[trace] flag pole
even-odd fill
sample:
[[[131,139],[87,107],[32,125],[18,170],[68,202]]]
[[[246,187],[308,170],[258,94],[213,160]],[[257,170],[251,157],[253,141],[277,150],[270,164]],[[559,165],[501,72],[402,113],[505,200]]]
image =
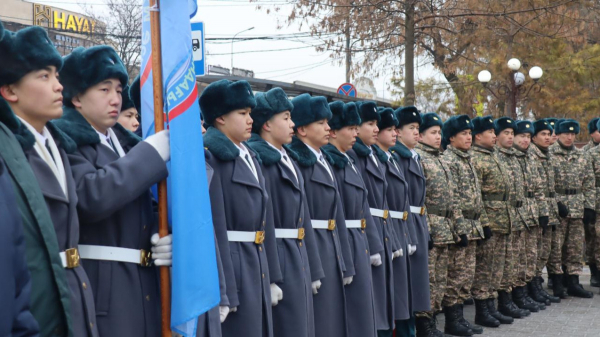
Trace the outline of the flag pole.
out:
[[[160,16],[160,0],[149,0],[151,36],[151,50],[154,105],[155,133],[164,130],[163,106],[164,108],[163,95],[162,62],[161,51]],[[171,307],[170,281],[169,274],[169,267],[160,266],[160,282],[161,304],[162,337],[171,337],[170,323]],[[161,180],[158,185],[159,225],[159,237],[168,236],[167,189],[166,180]]]

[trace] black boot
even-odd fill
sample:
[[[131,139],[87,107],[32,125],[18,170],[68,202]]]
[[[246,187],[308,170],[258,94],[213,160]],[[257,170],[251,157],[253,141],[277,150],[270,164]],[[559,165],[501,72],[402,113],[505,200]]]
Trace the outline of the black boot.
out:
[[[540,290],[537,286],[537,278],[534,277],[530,283],[528,283],[528,287],[527,287],[529,295],[535,302],[540,303],[547,305],[551,304],[549,300],[541,294]]]
[[[498,320],[490,314],[487,302],[487,300],[475,300],[475,305],[476,309],[475,320],[474,320],[476,324],[486,327],[496,327],[500,326],[500,321]]]
[[[567,293],[564,288],[563,285],[563,274],[552,274],[551,276],[553,288],[553,295],[561,299],[565,299],[568,298]]]
[[[436,336],[431,329],[431,325],[430,320],[428,317],[416,317],[416,336],[419,337],[434,337]]]
[[[502,314],[510,317],[519,319],[524,317],[519,310],[515,310],[510,304],[510,300],[508,292],[504,291],[499,291],[498,294],[498,311]]]
[[[527,302],[528,303],[536,305],[539,309],[540,310],[544,310],[546,309],[545,300],[544,298],[544,302],[539,302],[535,300],[531,297],[529,293],[529,289],[528,285],[525,286],[521,288],[523,288],[523,292],[525,299]]]
[[[434,313],[433,317],[429,320],[430,328],[432,332],[434,337],[446,337],[449,336],[445,334],[441,331],[437,329],[437,323],[436,314]]]
[[[540,275],[539,277],[534,278],[534,283],[542,296],[549,300],[550,303],[560,303],[561,299],[558,297],[553,296],[547,293],[545,289],[544,289],[542,285],[543,279]]]
[[[564,265],[562,265],[563,276],[562,281],[563,287],[566,288],[568,287],[568,278],[567,267]]]
[[[521,313],[522,317],[526,317],[531,315],[531,311],[526,309],[522,309],[517,306],[514,301],[512,294],[512,292],[511,292],[507,294],[510,301],[509,304],[513,310],[517,310]]]
[[[552,290],[553,288],[553,280],[550,274],[548,276],[547,288]]]
[[[593,263],[590,263],[589,266],[591,274],[590,283],[591,286],[594,287],[600,287],[600,281],[598,273],[597,265]]]
[[[461,310],[460,305],[456,304],[456,305],[449,307],[445,307],[444,311],[445,317],[445,322],[444,333],[449,334],[455,336],[473,336],[473,331],[469,328],[460,323],[460,316],[459,311]]]
[[[462,303],[465,305],[473,305],[474,303],[474,299],[472,298],[470,298],[466,300]]]
[[[589,291],[585,290],[579,282],[579,276],[577,275],[569,275],[568,280],[568,286],[567,291],[568,295],[583,298],[591,298],[593,297],[593,293]]]
[[[491,316],[495,318],[502,324],[512,324],[514,320],[512,317],[506,316],[499,312],[496,308],[494,298],[489,298],[491,299],[486,300],[486,303]]]
[[[515,303],[519,308],[528,310],[532,312],[539,312],[540,309],[535,303],[528,301],[525,295],[525,287],[515,287],[513,290],[512,295],[514,303]]]
[[[465,319],[463,315],[463,305],[459,305],[459,310],[458,312],[460,316],[459,321],[461,324],[468,328],[472,330],[474,334],[481,334],[483,333],[483,329],[482,327],[478,325],[472,324]]]

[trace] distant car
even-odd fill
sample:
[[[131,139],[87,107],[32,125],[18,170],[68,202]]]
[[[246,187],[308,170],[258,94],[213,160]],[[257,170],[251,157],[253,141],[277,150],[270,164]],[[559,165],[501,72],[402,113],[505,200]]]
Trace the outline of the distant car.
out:
[[[200,43],[199,39],[192,39],[193,50],[194,52],[198,50],[200,47]]]

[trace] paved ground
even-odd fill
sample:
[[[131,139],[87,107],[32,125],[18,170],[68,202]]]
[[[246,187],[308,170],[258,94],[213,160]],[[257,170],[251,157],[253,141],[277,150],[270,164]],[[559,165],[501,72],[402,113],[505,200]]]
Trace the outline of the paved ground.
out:
[[[543,311],[536,313],[532,313],[528,318],[516,320],[512,325],[502,325],[498,328],[485,328],[483,335],[474,335],[477,336],[508,336],[512,337],[549,336],[596,337],[600,336],[600,299],[599,288],[593,288],[589,286],[589,270],[584,270],[585,275],[580,276],[580,281],[586,290],[591,290],[594,294],[594,299],[588,299],[570,298],[558,304],[553,304]],[[464,315],[470,322],[474,322],[475,309],[473,305],[465,306]],[[438,328],[443,332],[444,321],[442,313],[438,317]]]

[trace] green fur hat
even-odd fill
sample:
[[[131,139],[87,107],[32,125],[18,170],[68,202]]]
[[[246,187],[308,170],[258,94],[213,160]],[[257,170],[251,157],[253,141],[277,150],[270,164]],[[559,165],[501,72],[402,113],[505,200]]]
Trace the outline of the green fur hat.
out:
[[[114,78],[119,80],[124,88],[127,84],[128,80],[127,72],[122,61],[116,52],[112,47],[104,45],[101,45],[88,48],[79,47],[73,50],[72,53],[64,57],[64,65],[60,75],[60,80],[63,87],[63,104],[73,108],[72,99],[79,94],[84,92],[91,87],[108,79]]]
[[[517,121],[515,135],[519,134],[528,133],[532,136],[535,134],[535,130],[533,124],[533,122],[525,120],[521,120],[523,121]]]
[[[350,102],[346,104],[356,104],[360,118],[362,123],[375,120],[378,122],[380,121],[380,116],[377,110],[377,106],[375,102],[369,101],[365,101],[361,102],[356,102],[358,103]]]
[[[257,104],[256,100],[250,85],[247,81],[240,81],[234,82],[224,79],[210,84],[205,88],[200,97],[199,102],[201,110],[205,119],[205,123],[212,126],[216,118],[223,116],[234,110],[248,108],[254,109]]]
[[[130,90],[129,86],[125,86],[127,87],[123,88],[122,95],[122,104],[121,111],[123,111],[132,108],[136,108],[137,111],[137,109],[133,101],[130,96]]]
[[[411,123],[415,123],[422,124],[421,116],[419,110],[414,106],[408,106],[406,107],[398,108],[395,112],[397,118],[399,122],[398,127],[402,127],[403,126]]]
[[[430,112],[422,115],[422,122],[419,127],[419,132],[422,133],[428,129],[434,126],[439,126],[440,128],[444,125],[440,116],[434,112]]]
[[[562,118],[558,118],[555,122],[553,129],[556,131],[560,124],[561,123],[567,119]]]
[[[473,131],[472,133],[473,137],[476,135],[484,132],[491,129],[494,130],[495,128],[494,120],[493,120],[492,116],[478,116],[471,120],[471,121],[473,125]]]
[[[258,93],[255,95],[256,105],[251,112],[251,116],[253,120],[252,132],[259,134],[263,125],[275,115],[287,111],[292,112],[293,106],[283,89],[276,87],[264,93]]]
[[[588,124],[588,130],[589,134],[591,134],[598,130],[597,124],[600,119],[600,118],[596,117],[597,118],[593,118]]]
[[[141,88],[140,75],[138,75],[134,80],[130,87],[129,88],[129,95],[131,100],[138,111],[141,115]]]
[[[339,130],[347,126],[357,126],[361,124],[361,119],[359,115],[357,107],[355,104],[349,105],[350,104],[345,104],[341,101],[335,101],[328,104],[332,113],[332,117],[328,123],[332,130]]]
[[[457,116],[453,116],[446,120],[447,121],[443,124],[442,131],[443,140],[445,140],[447,144],[450,144],[450,138],[461,132],[465,130],[473,130],[473,124],[470,119],[468,115],[459,115]]]
[[[397,119],[393,109],[391,108],[380,108],[378,112],[380,117],[380,121],[378,123],[378,128],[381,130],[394,126],[398,126],[399,121]]]
[[[310,124],[317,121],[325,119],[330,120],[332,117],[332,113],[325,97],[323,96],[318,96],[312,97],[306,93],[298,96],[292,99],[293,109],[291,113],[291,116],[296,128]]]
[[[572,119],[566,119],[560,122],[560,123],[555,130],[556,135],[558,135],[564,133],[572,133],[579,134],[580,130],[580,126],[578,122],[576,120]]]
[[[556,127],[556,123],[558,120],[558,118],[547,118],[543,119],[546,120],[553,129],[553,131]]]
[[[494,127],[496,135],[498,135],[504,130],[508,128],[511,128],[516,134],[517,130],[516,123],[512,118],[506,117],[502,117],[495,120],[495,125]]]
[[[548,120],[544,119],[540,120],[538,120],[533,123],[534,133],[533,132],[534,137],[538,133],[542,131],[547,130],[551,133],[553,132],[553,129]]]
[[[23,77],[30,72],[40,70],[53,65],[59,72],[63,65],[63,61],[60,55],[50,40],[45,30],[38,26],[33,26],[22,29],[15,33],[5,29],[0,21],[0,86],[16,83]]]

